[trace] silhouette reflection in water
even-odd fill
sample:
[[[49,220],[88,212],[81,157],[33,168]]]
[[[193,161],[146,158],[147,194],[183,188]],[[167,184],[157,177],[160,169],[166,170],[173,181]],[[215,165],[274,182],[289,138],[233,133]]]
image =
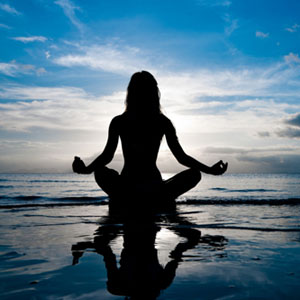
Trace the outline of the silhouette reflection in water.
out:
[[[156,299],[162,290],[166,289],[172,282],[175,277],[179,262],[183,262],[183,253],[188,250],[196,247],[200,242],[209,245],[215,249],[224,249],[227,241],[223,236],[205,236],[201,237],[201,231],[191,227],[194,225],[186,219],[175,212],[169,214],[151,216],[149,215],[145,218],[129,218],[121,219],[115,216],[108,216],[101,221],[101,225],[97,230],[93,242],[80,242],[72,246],[73,261],[73,265],[77,264],[86,249],[91,249],[103,256],[107,273],[107,290],[112,294],[122,296],[131,297],[128,299]],[[185,238],[185,241],[178,243],[174,249],[169,254],[170,261],[164,266],[161,265],[158,258],[158,252],[155,246],[156,236],[163,226],[172,231],[181,238]],[[115,255],[110,246],[110,242],[120,235],[123,235],[123,248],[120,255],[119,268]]]
[[[79,157],[75,157],[73,164],[73,171],[80,174],[89,174],[94,173],[95,179],[100,188],[109,195],[111,207],[127,209],[127,203],[133,199],[142,199],[152,203],[151,208],[174,205],[175,199],[195,186],[201,179],[201,172],[216,175],[220,175],[226,172],[228,164],[221,160],[212,166],[207,166],[185,153],[178,140],[175,129],[171,121],[162,113],[160,105],[160,92],[155,78],[147,71],[136,72],[132,77],[127,88],[126,107],[125,112],[113,118],[109,127],[107,143],[102,153],[92,162],[87,166]],[[164,136],[171,151],[179,163],[189,168],[167,180],[163,180],[156,164],[161,141]],[[115,170],[106,167],[113,159],[120,137],[124,159],[124,166],[120,174]]]

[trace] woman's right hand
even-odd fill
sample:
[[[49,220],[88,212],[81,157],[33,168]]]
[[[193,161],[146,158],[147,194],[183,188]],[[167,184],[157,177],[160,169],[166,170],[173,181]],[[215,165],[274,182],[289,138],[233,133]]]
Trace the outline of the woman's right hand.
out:
[[[79,157],[75,156],[72,165],[73,172],[80,174],[86,174],[86,167],[84,163]]]

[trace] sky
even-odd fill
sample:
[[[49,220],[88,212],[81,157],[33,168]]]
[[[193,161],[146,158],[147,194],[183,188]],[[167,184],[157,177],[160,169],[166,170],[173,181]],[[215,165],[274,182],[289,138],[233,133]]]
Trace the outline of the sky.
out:
[[[132,74],[137,71],[148,70],[156,77],[161,93],[161,103],[164,113],[173,121],[180,141],[186,153],[206,164],[210,165],[221,159],[229,163],[228,173],[296,173],[300,168],[300,0],[155,0],[149,1],[125,0],[0,0],[0,173],[25,173],[70,172],[74,155],[80,156],[87,163],[101,153],[106,142],[108,126],[112,117],[123,112],[127,86]],[[162,172],[175,172],[183,169],[172,156],[164,140],[159,155],[158,165]],[[120,145],[111,166],[120,170],[123,162]]]

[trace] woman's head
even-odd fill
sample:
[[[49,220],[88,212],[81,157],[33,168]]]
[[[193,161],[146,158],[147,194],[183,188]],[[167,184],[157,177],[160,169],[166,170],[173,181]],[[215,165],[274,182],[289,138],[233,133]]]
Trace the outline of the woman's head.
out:
[[[159,113],[161,112],[160,107],[160,92],[158,87],[157,82],[153,76],[153,75],[146,71],[140,71],[142,72],[137,72],[133,74],[130,81],[127,89],[126,106],[126,111],[146,114]]]

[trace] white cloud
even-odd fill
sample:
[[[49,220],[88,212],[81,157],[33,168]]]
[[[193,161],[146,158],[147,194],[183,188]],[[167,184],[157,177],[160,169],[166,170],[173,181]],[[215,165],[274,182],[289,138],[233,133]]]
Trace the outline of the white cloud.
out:
[[[76,50],[77,54],[67,54],[62,56],[55,59],[54,60],[55,63],[68,67],[77,66],[82,66],[94,69],[102,70],[115,73],[124,74],[130,74],[133,72],[143,69],[152,69],[147,57],[144,53],[140,53],[140,49],[136,48],[137,47],[124,46],[116,44],[106,44],[102,45],[98,45],[84,46],[77,45]]]
[[[48,39],[47,38],[43,36],[31,36],[27,37],[14,37],[12,38],[13,40],[20,41],[24,43],[35,42],[35,41],[44,42]]]
[[[69,0],[59,0],[54,3],[58,5],[63,9],[65,15],[66,15],[74,26],[82,32],[85,28],[84,24],[78,20],[78,19],[75,12],[78,11],[82,10],[81,9],[80,7],[76,6]]]
[[[36,73],[37,75],[41,75],[41,74],[46,72],[47,71],[43,68],[37,68],[33,65],[29,64],[24,64],[18,63],[14,60],[8,63],[0,63],[0,73],[1,73],[7,76],[14,77],[24,74],[29,74]]]
[[[27,64],[19,64],[14,61],[13,61],[9,63],[0,63],[0,72],[8,76],[14,77],[15,76],[19,74],[27,74],[31,72],[35,67],[33,65]]]
[[[227,12],[223,17],[224,21],[229,25],[226,26],[224,31],[227,36],[230,36],[237,28],[238,30],[239,25],[238,24],[238,19],[232,19],[230,15]]]
[[[15,64],[11,63],[0,63],[0,73],[2,73],[8,76],[15,76],[15,74],[18,70],[18,68]]]
[[[287,31],[293,33],[298,31],[298,28],[300,28],[300,25],[299,25],[295,23],[294,25],[290,27],[285,29]]]
[[[264,39],[268,37],[269,37],[269,33],[265,33],[260,31],[256,31],[256,37]]]
[[[48,60],[51,56],[50,51],[45,51],[45,55]]]
[[[84,90],[80,88],[70,87],[54,87],[50,88],[46,87],[30,87],[19,85],[3,87],[0,90],[0,97],[8,99],[27,100],[33,101],[34,100],[58,100],[62,99],[68,101],[74,100],[75,101],[81,99],[90,99],[91,97]]]
[[[168,73],[164,61],[160,61],[156,58],[145,53],[141,49],[126,45],[115,43],[85,46],[77,45],[72,45],[70,52],[53,59],[54,63],[71,68],[75,66],[80,66],[92,69],[124,75],[128,77],[134,72],[141,70],[147,70],[153,73],[155,77],[158,76],[163,95],[174,103],[175,99],[196,99],[197,97],[214,96],[220,97],[237,96],[279,96],[278,87],[282,87],[280,96],[296,96],[300,89],[300,84],[295,80],[299,73],[297,69],[287,68],[285,63],[278,63],[273,65],[253,68],[248,68],[216,70],[204,69],[182,72],[177,72]],[[157,62],[154,65],[153,60]]]
[[[37,68],[36,70],[36,74],[39,76],[47,72],[45,69],[46,68],[40,67],[42,68]]]
[[[232,3],[232,1],[226,0],[197,0],[197,4],[204,6],[212,6],[210,7],[218,6],[229,7]]]
[[[300,63],[300,59],[298,54],[295,54],[291,52],[289,54],[284,56],[284,59],[287,64],[291,64],[295,63],[298,64]]]
[[[8,4],[6,4],[0,3],[0,9],[8,13],[15,15],[20,15],[21,13],[19,12],[13,7]]]
[[[125,97],[125,93],[118,93],[105,97],[96,97],[87,93],[83,89],[72,87],[37,87],[15,86],[8,86],[0,89],[0,98],[5,99],[20,100],[15,102],[5,103],[0,104],[1,114],[0,126],[6,130],[26,131],[34,127],[64,130],[93,130],[103,127],[103,123],[108,122],[108,119],[119,112],[124,102]]]
[[[167,72],[164,64],[159,62],[154,65],[150,63],[153,59],[141,50],[135,47],[110,43],[105,45],[99,45],[83,46],[77,45],[68,53],[52,60],[56,63],[67,67],[80,66],[92,69],[124,75],[128,78],[132,73],[143,69],[152,72],[155,77],[157,77],[166,106],[180,104],[182,100],[192,102],[205,97],[235,97],[239,96],[246,97],[298,97],[300,90],[300,84],[296,79],[299,74],[299,70],[288,68],[285,63],[279,63],[268,66],[247,68],[218,70],[204,69],[182,72]],[[279,87],[282,88],[279,94]]]
[[[162,70],[157,72],[162,93],[162,95],[174,103],[175,99],[179,101],[189,101],[194,103],[206,97],[221,97],[219,99],[231,97],[285,97],[291,96],[298,97],[300,90],[300,83],[295,80],[299,74],[299,70],[293,70],[285,67],[285,64],[278,64],[273,66],[247,69],[217,70],[202,70],[191,72],[181,73],[167,73]],[[283,87],[279,93],[278,87]],[[293,86],[289,85],[293,82]]]
[[[229,36],[239,27],[238,25],[238,21],[239,20],[235,19],[231,21],[229,27],[228,25],[225,29],[225,34]]]
[[[11,29],[11,27],[5,24],[0,23],[0,28],[9,29]]]

